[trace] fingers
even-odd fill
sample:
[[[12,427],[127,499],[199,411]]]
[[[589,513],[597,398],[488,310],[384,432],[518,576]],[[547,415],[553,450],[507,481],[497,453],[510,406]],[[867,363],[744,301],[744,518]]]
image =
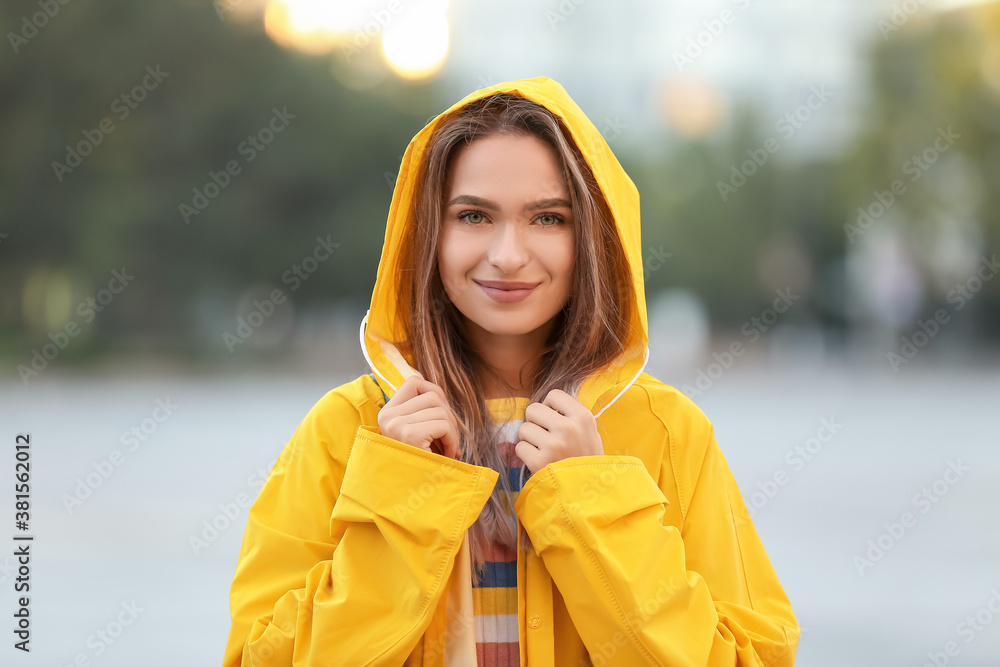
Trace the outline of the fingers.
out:
[[[431,452],[430,446],[434,440],[439,440],[443,448],[443,455],[457,460],[460,455],[460,442],[454,414],[449,407],[439,406],[419,411],[413,415],[413,419],[422,422],[422,426],[426,428],[431,440],[426,448]]]
[[[403,407],[400,416],[405,416],[407,420],[415,423],[434,418],[441,418],[446,419],[451,427],[446,434],[433,436],[437,438],[441,438],[445,456],[457,459],[460,451],[458,431],[458,416],[437,392],[429,392],[410,399]]]
[[[534,473],[543,466],[542,455],[539,449],[527,442],[523,440],[515,444],[515,454],[519,457],[530,472]]]
[[[418,378],[415,376],[411,376],[398,388],[385,407],[395,408],[404,403],[418,394],[417,385]]]
[[[595,448],[587,444],[591,439],[583,433],[587,428],[584,424],[588,418],[593,422],[593,415],[572,396],[560,390],[556,389],[549,392],[543,402],[530,403],[525,410],[525,419],[518,429],[519,442],[515,445],[515,453],[533,473],[549,463],[573,456],[581,456],[592,452]]]
[[[424,379],[418,375],[411,375],[400,386],[390,401],[400,403],[404,402],[416,396],[427,393],[432,393],[438,395],[443,400],[447,399],[442,389],[435,384]]]
[[[427,393],[425,394],[416,394],[398,405],[392,407],[392,414],[400,416],[404,416],[411,415],[424,409],[441,405],[440,401],[435,393]]]
[[[547,430],[553,430],[557,425],[562,416],[549,406],[542,403],[530,403],[525,410],[525,424],[533,423]]]
[[[389,426],[387,434],[397,433],[404,442],[419,446],[428,451],[438,453],[435,441],[439,440],[443,455],[456,459],[460,458],[460,441],[458,427],[458,419],[447,400],[445,393],[439,386],[416,375],[410,375],[399,388],[389,403],[379,414],[380,427],[384,422]]]
[[[450,458],[458,460],[461,454],[460,443],[457,429],[453,425],[440,439],[444,447],[444,455]]]
[[[437,405],[448,405],[443,392],[440,388],[416,376],[410,376],[400,387],[386,406],[394,416],[409,415],[421,409]]]
[[[559,413],[565,416],[570,416],[579,410],[582,406],[575,398],[563,391],[558,389],[550,390],[542,402],[542,404]]]
[[[432,393],[436,395],[441,399],[442,403],[447,404],[447,398],[442,388],[435,384],[418,376],[411,376],[406,382],[412,382],[416,389],[418,394]]]
[[[539,449],[549,446],[553,443],[553,437],[551,433],[543,427],[537,424],[526,421],[519,426],[518,435],[519,439],[526,442]]]

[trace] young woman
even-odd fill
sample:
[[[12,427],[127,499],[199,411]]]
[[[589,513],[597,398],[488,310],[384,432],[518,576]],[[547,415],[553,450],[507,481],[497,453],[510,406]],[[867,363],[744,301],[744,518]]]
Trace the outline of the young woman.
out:
[[[409,144],[397,179],[370,309],[361,326],[361,349],[373,371],[327,393],[309,412],[284,449],[251,509],[231,591],[232,624],[223,666],[358,665],[713,665],[793,665],[800,629],[704,413],[680,392],[643,372],[648,356],[638,193],[599,132],[557,82],[540,76],[479,89],[435,118]]]

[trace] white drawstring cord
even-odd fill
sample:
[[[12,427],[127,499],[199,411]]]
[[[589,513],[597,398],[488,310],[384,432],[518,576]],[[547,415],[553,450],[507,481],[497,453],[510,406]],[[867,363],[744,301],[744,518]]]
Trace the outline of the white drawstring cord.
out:
[[[367,319],[370,312],[369,308],[360,325],[359,337],[361,348],[364,356],[367,362],[374,372],[390,387],[395,391],[398,389],[382,375],[372,361],[367,351],[365,340],[365,334]]]
[[[645,349],[643,365],[635,375],[621,391],[595,415],[595,418],[600,416],[603,412],[621,397],[627,390],[640,376],[647,364],[649,356],[649,347],[648,343]]]
[[[364,338],[367,320],[370,310],[368,310],[361,323],[359,331],[359,341],[364,356],[367,362],[374,372],[389,386],[395,391],[398,389],[384,376],[379,371],[372,361],[368,354]],[[600,416],[603,412],[621,397],[627,390],[639,377],[647,365],[649,356],[649,347],[647,343],[644,354],[643,365],[635,375],[619,393],[597,413],[595,414],[595,418]]]
[[[389,386],[395,391],[398,389],[381,374],[372,361],[368,354],[364,338],[367,320],[370,310],[368,310],[361,323],[359,333],[359,340],[363,354],[367,362],[374,372]],[[619,393],[597,413],[595,414],[595,418],[600,416],[605,410],[618,400],[639,377],[644,370],[648,362],[649,354],[648,344],[645,349],[643,364],[641,368]],[[523,464],[521,470],[519,477],[519,485],[523,489],[525,471],[529,469]]]

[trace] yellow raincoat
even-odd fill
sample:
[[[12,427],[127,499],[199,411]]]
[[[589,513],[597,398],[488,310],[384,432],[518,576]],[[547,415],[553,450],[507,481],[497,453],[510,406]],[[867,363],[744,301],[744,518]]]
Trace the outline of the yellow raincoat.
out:
[[[595,175],[613,214],[632,269],[641,335],[615,364],[587,379],[575,397],[595,414],[606,454],[568,458],[543,467],[526,481],[514,509],[533,542],[533,551],[518,557],[518,618],[521,665],[793,666],[800,630],[789,601],[760,540],[707,417],[686,395],[643,372],[648,356],[638,192],[597,129],[555,80],[538,77],[490,86],[470,94],[447,111],[498,91],[516,93],[546,106],[565,122]],[[418,133],[405,151],[389,212],[384,246],[370,308],[361,325],[361,348],[373,371],[327,393],[312,407],[284,449],[251,508],[231,590],[231,626],[223,666],[476,666],[468,529],[477,518],[498,480],[498,472],[448,458],[383,436],[376,423],[379,408],[415,369],[391,341],[398,341],[392,266],[411,212],[417,168],[438,117]]]

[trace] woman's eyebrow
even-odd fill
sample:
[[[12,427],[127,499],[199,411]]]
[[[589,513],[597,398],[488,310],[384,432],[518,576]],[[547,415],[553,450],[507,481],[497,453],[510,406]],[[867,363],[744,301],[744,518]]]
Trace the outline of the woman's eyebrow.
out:
[[[494,211],[499,210],[499,205],[492,201],[472,195],[460,195],[449,201],[448,206],[459,205],[471,205]],[[525,205],[524,211],[532,211],[546,208],[561,207],[571,209],[572,207],[571,202],[564,198],[549,198],[536,201]]]

